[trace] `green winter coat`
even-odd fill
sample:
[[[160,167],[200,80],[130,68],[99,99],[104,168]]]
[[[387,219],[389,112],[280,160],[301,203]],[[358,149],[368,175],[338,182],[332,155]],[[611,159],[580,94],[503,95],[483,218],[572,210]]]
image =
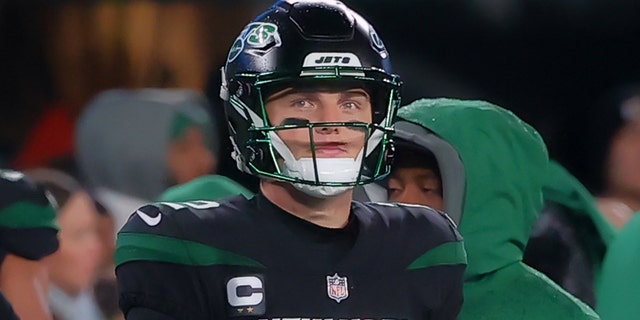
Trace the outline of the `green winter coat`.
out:
[[[636,212],[633,217],[620,231],[608,248],[604,261],[599,285],[596,292],[597,300],[596,310],[606,320],[625,320],[640,319],[640,212]]]
[[[575,216],[567,217],[576,228],[578,233],[587,233],[588,229],[580,229],[584,220],[589,221],[595,228],[598,234],[590,234],[584,237],[583,244],[585,248],[587,257],[592,265],[594,273],[595,283],[599,278],[602,265],[602,260],[610,243],[611,243],[616,235],[617,231],[596,206],[596,202],[593,196],[580,181],[579,181],[561,165],[554,161],[550,161],[547,180],[543,188],[543,197],[545,201],[556,203],[567,207]]]
[[[545,144],[536,130],[505,109],[483,101],[463,101],[451,99],[422,99],[414,102],[398,110],[397,136],[422,145],[428,145],[438,161],[443,181],[443,192],[446,210],[459,224],[459,229],[464,238],[468,259],[464,288],[465,301],[459,319],[465,320],[566,319],[600,319],[595,312],[540,273],[522,263],[523,252],[533,224],[543,205],[542,190],[548,168],[548,156]]]
[[[247,198],[253,197],[253,193],[228,177],[220,175],[206,175],[194,179],[184,184],[171,187],[164,191],[159,197],[158,201],[182,202],[201,200],[218,200],[222,198],[229,197],[241,194]]]

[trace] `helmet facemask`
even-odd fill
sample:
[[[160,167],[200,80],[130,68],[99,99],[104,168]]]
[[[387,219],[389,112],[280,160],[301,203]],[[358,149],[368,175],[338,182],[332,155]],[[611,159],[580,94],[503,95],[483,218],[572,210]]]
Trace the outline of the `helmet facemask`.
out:
[[[237,83],[231,85],[241,94],[228,94],[228,101],[238,115],[253,124],[247,130],[247,137],[243,153],[237,141],[234,141],[234,156],[241,170],[264,177],[292,183],[298,189],[312,196],[321,197],[336,195],[352,188],[357,185],[365,184],[382,179],[390,172],[389,159],[392,154],[391,138],[393,133],[392,121],[399,103],[399,79],[380,71],[349,67],[316,67],[303,69],[297,79],[276,74],[247,74],[236,76]],[[337,91],[341,88],[363,87],[370,95],[373,121],[368,123],[359,121],[339,122],[311,122],[305,119],[291,119],[279,124],[270,123],[266,108],[266,98],[279,89],[291,86],[313,88],[333,88],[332,91]],[[336,127],[363,132],[363,147],[355,158],[325,158],[316,156],[315,131],[319,128],[334,128]],[[304,128],[308,133],[311,152],[310,157],[295,158],[290,149],[277,133],[286,130],[299,130]],[[238,135],[242,135],[230,122],[230,129]],[[255,91],[253,95],[245,95],[247,90]]]

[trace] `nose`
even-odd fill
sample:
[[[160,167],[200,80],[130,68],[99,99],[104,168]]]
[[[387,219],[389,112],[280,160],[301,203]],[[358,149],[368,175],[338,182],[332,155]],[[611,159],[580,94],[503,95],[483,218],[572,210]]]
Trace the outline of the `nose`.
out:
[[[337,102],[330,101],[322,101],[322,105],[319,109],[318,120],[322,122],[338,122],[343,121],[344,113],[341,109]]]
[[[325,104],[320,110],[319,118],[319,122],[340,122],[344,120],[341,118],[342,114],[338,105],[334,104]],[[333,126],[334,127],[324,126],[315,126],[315,133],[320,134],[332,134],[339,133],[339,127]]]
[[[318,126],[317,125],[314,129],[316,134],[325,135],[331,134],[335,134],[339,133],[339,131],[338,127]]]

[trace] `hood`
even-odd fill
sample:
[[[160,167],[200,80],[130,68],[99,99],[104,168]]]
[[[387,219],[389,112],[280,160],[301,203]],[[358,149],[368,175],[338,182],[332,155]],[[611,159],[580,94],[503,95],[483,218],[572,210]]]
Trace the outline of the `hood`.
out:
[[[547,181],[543,188],[543,197],[545,201],[561,205],[569,209],[569,214],[568,218],[573,228],[576,228],[576,234],[584,247],[587,257],[593,266],[596,278],[599,277],[602,260],[606,253],[608,247],[617,233],[613,225],[610,223],[596,206],[596,201],[592,195],[580,181],[579,181],[561,165],[554,161],[550,161],[547,177]],[[595,235],[593,227],[597,233]]]
[[[599,237],[606,246],[610,244],[616,234],[616,230],[611,224],[597,208],[595,199],[582,183],[557,162],[552,160],[549,164],[549,169],[546,183],[543,188],[543,196],[545,201],[550,201],[564,206],[570,209],[577,214],[588,218],[594,225],[599,233]]]
[[[441,98],[419,100],[399,109],[396,130],[396,138],[406,139],[429,149],[436,156],[442,173],[444,197],[453,196],[458,203],[445,203],[445,212],[453,211],[459,224],[459,230],[464,237],[468,258],[467,278],[491,272],[522,260],[523,254],[532,226],[543,206],[542,187],[545,182],[548,163],[548,153],[542,138],[536,130],[509,111],[485,101],[465,101]],[[421,135],[435,139],[417,139]],[[436,145],[435,150],[427,145]]]
[[[115,89],[102,92],[87,106],[78,120],[76,132],[76,156],[80,173],[90,188],[107,188],[123,194],[148,200],[154,199],[173,183],[167,163],[167,153],[170,142],[175,138],[188,126],[197,125],[204,129],[207,136],[212,137],[214,131],[212,122],[206,110],[207,102],[203,95],[195,91],[187,89],[155,89],[125,90]],[[215,148],[212,142],[212,149],[216,155]],[[217,142],[218,138],[211,141]]]
[[[248,199],[253,197],[253,193],[235,181],[223,175],[206,175],[192,180],[183,184],[174,186],[168,189],[160,195],[158,201],[183,202],[201,200],[216,200],[237,195],[242,195]]]

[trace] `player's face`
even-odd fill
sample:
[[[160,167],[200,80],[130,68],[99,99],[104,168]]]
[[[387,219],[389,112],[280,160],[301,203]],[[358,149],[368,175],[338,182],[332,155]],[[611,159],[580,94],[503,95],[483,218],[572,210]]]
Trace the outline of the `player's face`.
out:
[[[412,204],[425,205],[439,210],[443,210],[443,202],[441,182],[435,173],[430,169],[415,167],[399,168],[393,171],[388,183],[388,188],[389,200],[393,202],[400,202]]]
[[[299,90],[288,88],[271,95],[267,100],[266,109],[271,124],[275,126],[294,122],[355,122],[370,123],[372,119],[372,108],[369,94],[364,89],[353,89],[342,91],[321,91]],[[355,158],[364,146],[365,138],[365,130],[345,127],[320,127],[313,128],[313,135],[316,157],[323,158],[339,157],[344,158]],[[305,128],[281,130],[276,132],[291,151],[296,159],[304,157],[312,157],[312,150],[309,129]]]
[[[51,256],[49,267],[51,281],[67,293],[74,295],[83,290],[87,289],[96,276],[102,255],[103,248],[98,233],[98,222],[99,216],[89,195],[83,192],[73,194],[59,212],[58,221],[60,228],[59,236],[60,244],[59,250]]]
[[[216,158],[208,147],[206,141],[203,130],[197,127],[191,127],[186,130],[182,137],[172,142],[168,152],[167,162],[173,178],[176,184],[183,184],[195,178],[208,174],[216,172],[217,162]]]
[[[640,116],[636,119],[626,124],[618,133],[614,138],[611,145],[608,162],[608,182],[613,192],[631,194],[635,196],[640,196]]]

